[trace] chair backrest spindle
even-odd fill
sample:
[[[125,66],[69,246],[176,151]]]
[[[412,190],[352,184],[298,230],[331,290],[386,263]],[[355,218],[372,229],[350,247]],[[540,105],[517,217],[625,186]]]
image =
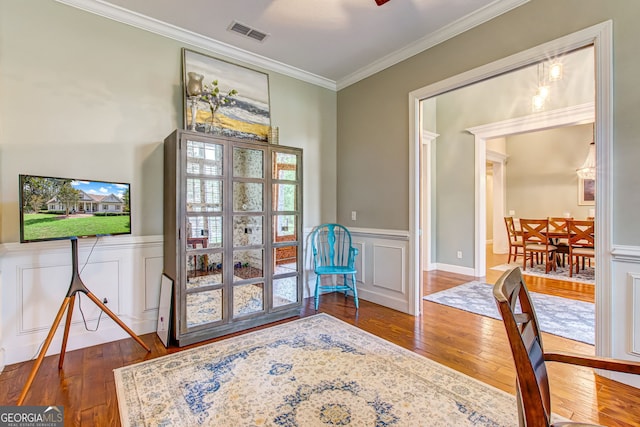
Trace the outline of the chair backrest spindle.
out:
[[[314,266],[331,266],[348,265],[350,261],[351,236],[349,232],[341,226],[337,224],[326,224],[315,231],[315,244],[313,248],[314,254]]]

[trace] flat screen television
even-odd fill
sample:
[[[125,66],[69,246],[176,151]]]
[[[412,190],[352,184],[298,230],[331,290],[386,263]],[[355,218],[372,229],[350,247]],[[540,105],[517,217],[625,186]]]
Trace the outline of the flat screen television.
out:
[[[130,184],[124,183],[53,177],[30,175],[19,175],[20,219],[20,243],[111,235],[131,234]]]

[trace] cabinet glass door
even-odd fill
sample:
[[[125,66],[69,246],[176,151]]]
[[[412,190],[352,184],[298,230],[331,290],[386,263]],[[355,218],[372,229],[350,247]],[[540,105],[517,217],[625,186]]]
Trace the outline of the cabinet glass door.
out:
[[[224,145],[208,142],[186,140],[186,171],[184,195],[185,217],[184,231],[186,248],[184,260],[186,279],[186,286],[184,298],[184,324],[187,329],[216,322],[223,321],[224,293],[224,221],[223,217],[224,205]]]
[[[300,302],[299,286],[300,274],[299,252],[300,244],[300,215],[299,154],[295,152],[274,151],[271,152],[272,184],[271,205],[272,213],[271,219],[272,263],[272,306],[276,308]]]
[[[231,301],[231,314],[233,318],[240,318],[266,311],[265,296],[265,242],[264,238],[265,198],[264,150],[259,148],[251,148],[237,145],[233,149],[232,164],[233,175],[232,196],[233,221],[232,225],[233,247],[232,264],[233,270]]]

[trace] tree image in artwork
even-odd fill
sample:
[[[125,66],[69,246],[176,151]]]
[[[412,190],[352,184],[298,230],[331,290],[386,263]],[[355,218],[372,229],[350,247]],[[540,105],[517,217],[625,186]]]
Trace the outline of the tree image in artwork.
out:
[[[238,94],[238,91],[234,89],[229,90],[226,95],[221,92],[218,84],[218,80],[213,80],[211,85],[205,84],[201,99],[209,104],[211,115],[211,124],[213,125],[216,112],[217,112],[222,105],[235,105],[235,100],[231,99]]]

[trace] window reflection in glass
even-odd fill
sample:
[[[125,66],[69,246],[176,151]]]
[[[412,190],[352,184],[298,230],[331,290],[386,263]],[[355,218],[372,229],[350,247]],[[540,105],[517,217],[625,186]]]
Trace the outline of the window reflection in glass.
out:
[[[196,141],[187,141],[187,174],[208,175],[223,175],[223,146],[219,144],[214,144]]]
[[[274,215],[273,228],[273,241],[277,243],[285,241],[297,241],[297,224],[296,215]]]
[[[218,212],[222,211],[223,207],[222,199],[223,193],[221,180],[214,180],[195,178],[187,178],[186,183],[186,192],[187,212]]]
[[[284,184],[280,183],[278,184],[273,184],[273,210],[280,211],[295,211],[297,207],[297,184]]]
[[[297,177],[297,157],[295,154],[291,154],[278,152],[273,152],[272,163],[273,161],[272,174],[272,178],[276,179],[296,181]]]

